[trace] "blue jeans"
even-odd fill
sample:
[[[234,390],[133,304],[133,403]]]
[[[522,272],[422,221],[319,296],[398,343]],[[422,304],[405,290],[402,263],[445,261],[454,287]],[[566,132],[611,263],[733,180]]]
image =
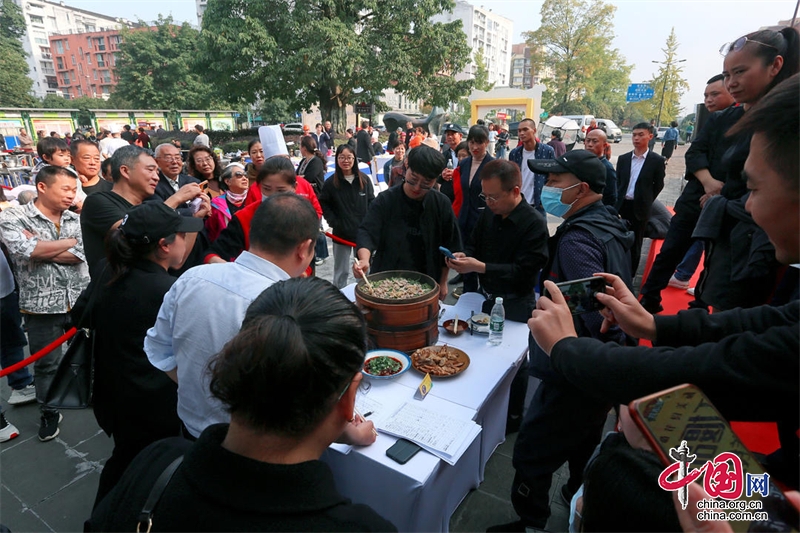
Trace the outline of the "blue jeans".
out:
[[[501,146],[500,145],[496,146],[496,158],[499,159],[504,159],[506,154],[506,149],[508,148],[504,145]]]
[[[18,304],[18,293],[15,291],[0,300],[0,367],[5,368],[24,360],[24,346],[28,344],[21,326],[21,317]],[[9,387],[16,390],[24,388],[32,383],[33,379],[27,367],[25,367],[15,372],[11,373],[7,377]]]
[[[704,250],[703,242],[696,239],[684,256],[683,261],[677,266],[674,276],[680,281],[689,281],[695,273],[703,254]]]

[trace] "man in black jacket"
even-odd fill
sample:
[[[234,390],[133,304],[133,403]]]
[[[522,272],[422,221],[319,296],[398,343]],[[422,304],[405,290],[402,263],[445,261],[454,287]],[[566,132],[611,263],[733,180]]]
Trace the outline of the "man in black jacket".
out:
[[[724,184],[725,175],[721,165],[722,157],[730,143],[724,134],[745,114],[742,106],[734,106],[734,101],[726,89],[721,74],[708,80],[705,92],[705,107],[712,114],[699,132],[685,155],[687,184],[675,204],[675,214],[671,219],[668,232],[641,291],[643,307],[652,313],[661,312],[661,291],[667,287],[670,278],[693,242],[692,233],[697,223],[702,207],[701,199],[719,194]],[[701,301],[689,306],[706,307]]]
[[[591,339],[576,338],[569,311],[557,287],[547,286],[554,299],[540,298],[529,325],[538,345],[551,356],[553,367],[575,386],[618,404],[683,383],[692,383],[700,387],[727,419],[778,421],[781,450],[768,457],[765,466],[770,473],[793,488],[798,488],[798,420],[800,416],[798,383],[800,340],[800,308],[797,297],[782,307],[762,306],[749,309],[736,309],[711,315],[703,310],[684,310],[675,316],[652,316],[636,300],[629,290],[615,276],[604,275],[613,288],[613,296],[598,294],[597,299],[606,306],[604,328],[616,323],[633,336],[653,340],[655,348],[628,348]],[[796,75],[776,87],[745,115],[730,133],[746,131],[753,134],[744,170],[750,194],[746,207],[757,224],[767,233],[781,263],[788,265],[800,262],[800,174],[798,152],[800,125],[799,79]],[[753,399],[749,391],[767,391],[769,405]]]
[[[369,164],[370,166],[375,155],[373,147],[371,134],[368,129],[369,127],[369,121],[365,120],[362,120],[360,129],[356,136],[356,154],[359,161]]]
[[[452,179],[454,170],[459,164],[456,150],[463,137],[464,131],[458,124],[452,123],[448,123],[443,126],[444,136],[444,143],[442,147],[442,152],[445,156],[448,166],[443,172],[438,181],[440,186],[439,190],[453,202],[455,198]]]
[[[159,181],[154,194],[153,199],[157,201],[165,201],[187,184],[199,184],[201,180],[183,173],[183,164],[180,150],[169,143],[163,143],[156,147],[154,154],[159,168]],[[191,202],[187,201],[177,207],[177,211],[184,216],[192,216]]]
[[[615,207],[621,218],[627,222],[636,237],[631,259],[631,274],[635,277],[639,264],[643,239],[652,205],[664,186],[665,170],[665,158],[648,149],[648,144],[653,138],[647,123],[640,123],[633,127],[632,137],[634,150],[620,156],[617,161],[617,171],[618,185],[617,198]]]
[[[443,246],[454,252],[462,252],[462,241],[457,222],[449,200],[435,189],[436,181],[446,164],[444,157],[438,150],[425,145],[410,150],[408,157],[408,167],[403,185],[393,187],[382,193],[372,202],[366,216],[359,227],[356,241],[358,261],[353,267],[354,277],[360,278],[369,271],[407,270],[425,273],[440,284],[440,300],[447,296],[448,269],[438,247]]]

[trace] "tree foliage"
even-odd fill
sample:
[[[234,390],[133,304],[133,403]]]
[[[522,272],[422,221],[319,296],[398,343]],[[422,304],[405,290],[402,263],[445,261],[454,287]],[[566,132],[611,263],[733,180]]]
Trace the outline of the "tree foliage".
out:
[[[207,77],[220,90],[246,102],[284,100],[293,108],[309,110],[318,103],[323,120],[331,120],[338,132],[345,128],[345,109],[348,104],[360,102],[377,103],[384,90],[390,87],[412,99],[423,99],[427,104],[443,106],[470,92],[472,80],[458,81],[453,78],[470,60],[470,51],[459,20],[448,23],[432,23],[430,17],[453,8],[454,0],[399,0],[392,2],[369,0],[209,0],[203,19],[200,59],[207,69]]]
[[[677,52],[679,44],[673,28],[666,42],[666,47],[662,49],[664,58],[654,79],[649,82],[654,89],[654,95],[652,99],[635,104],[642,114],[649,118],[657,120],[659,125],[666,124],[677,118],[681,110],[680,101],[681,96],[689,89],[689,84],[681,75],[684,68],[678,63]]]
[[[198,49],[199,32],[186,23],[179,26],[174,24],[171,16],[165,18],[160,15],[153,27],[148,27],[144,21],[139,21],[141,28],[121,30],[123,41],[120,45],[120,57],[115,70],[119,81],[114,94],[138,108],[151,109],[213,109],[226,104],[225,94],[208,82],[203,73],[204,67],[196,65]]]
[[[24,50],[21,40],[25,33],[26,24],[20,7],[12,0],[0,0],[0,107],[29,107],[35,104],[35,100],[30,94],[33,80],[28,77],[29,68],[25,58],[27,54]]]
[[[625,95],[632,67],[627,65],[617,49],[612,48],[614,7],[599,0],[545,0],[541,9],[541,25],[536,31],[524,33],[528,43],[537,53],[532,54],[533,67],[540,72],[551,70],[554,76],[553,80],[544,80],[547,90],[543,96],[543,108],[553,113],[576,114],[589,113],[602,117],[610,117],[615,113],[620,113],[625,104]]]
[[[485,56],[483,48],[479,48],[474,57],[474,61],[476,68],[474,79],[475,81],[475,88],[482,91],[489,91],[493,89],[496,83],[489,83],[488,78],[489,74],[486,65]]]

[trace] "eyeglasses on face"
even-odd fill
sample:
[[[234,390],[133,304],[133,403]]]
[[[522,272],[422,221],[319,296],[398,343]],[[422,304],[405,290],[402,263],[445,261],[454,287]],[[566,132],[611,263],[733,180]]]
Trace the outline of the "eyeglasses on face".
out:
[[[198,164],[212,163],[215,160],[211,157],[204,157],[206,158],[195,159],[195,163]]]
[[[479,193],[479,198],[488,204],[491,203],[495,203],[499,201],[500,197],[490,196],[491,195],[486,195],[483,193]]]
[[[355,161],[355,158],[352,156],[339,155],[337,158],[338,161],[347,162],[351,162]]]
[[[420,178],[413,180],[405,178],[405,183],[412,187],[418,187],[422,190],[430,190],[434,187],[435,183],[428,185],[424,185],[423,182],[424,180]]]
[[[239,171],[240,172],[236,172],[231,175],[232,178],[239,178],[246,177],[246,173]]]
[[[177,155],[171,155],[173,156],[167,155],[162,155],[157,158],[168,162],[173,162],[182,161],[181,156]]]
[[[764,46],[769,47],[777,51],[779,51],[777,47],[763,42],[750,39],[744,36],[732,42],[727,43],[722,46],[719,51],[723,57],[727,55],[732,52],[738,52],[749,42],[760,45]]]

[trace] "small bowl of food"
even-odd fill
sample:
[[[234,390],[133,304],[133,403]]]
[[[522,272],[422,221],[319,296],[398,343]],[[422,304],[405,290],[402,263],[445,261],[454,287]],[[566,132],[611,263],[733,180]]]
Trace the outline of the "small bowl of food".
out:
[[[475,333],[485,334],[489,334],[490,316],[487,314],[483,313],[479,313],[472,316],[470,320]]]
[[[407,371],[411,365],[410,357],[406,354],[397,350],[383,349],[376,349],[367,352],[364,364],[362,370],[362,374],[367,377],[374,379],[391,379]]]
[[[445,331],[449,334],[456,336],[458,336],[469,328],[469,325],[467,321],[459,319],[454,330],[454,319],[449,319],[451,320],[446,320],[443,324]]]

